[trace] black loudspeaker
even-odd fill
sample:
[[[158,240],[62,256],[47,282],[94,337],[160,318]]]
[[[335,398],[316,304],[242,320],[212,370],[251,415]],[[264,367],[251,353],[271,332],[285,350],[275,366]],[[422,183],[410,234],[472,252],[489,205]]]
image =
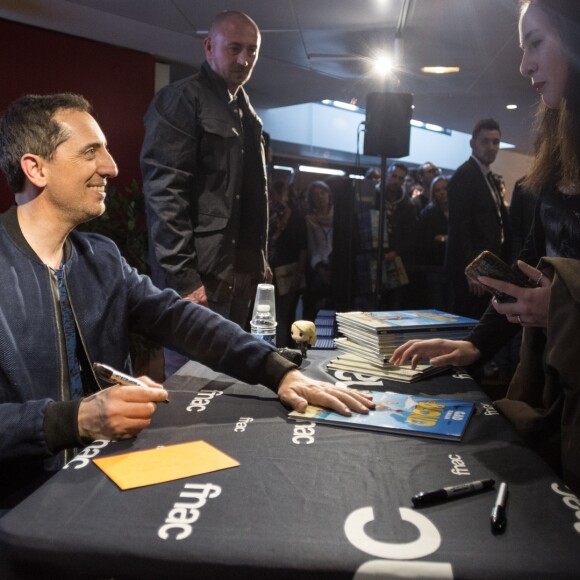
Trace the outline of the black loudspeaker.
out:
[[[367,95],[364,146],[364,154],[397,158],[404,157],[409,154],[410,135],[410,122],[412,115],[413,95],[405,93],[371,93]]]

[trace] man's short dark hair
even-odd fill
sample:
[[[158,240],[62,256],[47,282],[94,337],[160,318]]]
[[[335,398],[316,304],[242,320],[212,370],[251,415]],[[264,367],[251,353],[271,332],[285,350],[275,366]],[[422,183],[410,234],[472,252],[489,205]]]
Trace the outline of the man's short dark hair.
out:
[[[473,129],[472,134],[472,139],[477,139],[479,133],[483,130],[497,130],[501,135],[501,131],[498,122],[491,118],[487,119],[483,119],[477,122]]]
[[[57,147],[69,137],[66,131],[53,118],[57,111],[69,109],[90,113],[92,108],[89,102],[82,96],[71,93],[62,93],[49,95],[27,95],[11,103],[0,118],[0,169],[4,172],[9,186],[14,193],[22,192],[25,182],[25,177],[20,165],[22,157],[28,153],[40,156],[48,160],[52,158]]]
[[[395,162],[396,163],[392,163],[388,168],[387,173],[389,175],[394,172],[396,168],[403,170],[407,175],[408,171],[408,167],[405,165],[401,163]]]
[[[433,163],[429,161],[427,161],[420,166],[417,171],[417,176],[418,176],[420,180],[423,176],[425,172],[426,166],[432,166],[435,171],[436,176],[438,174],[438,170],[437,166]]]

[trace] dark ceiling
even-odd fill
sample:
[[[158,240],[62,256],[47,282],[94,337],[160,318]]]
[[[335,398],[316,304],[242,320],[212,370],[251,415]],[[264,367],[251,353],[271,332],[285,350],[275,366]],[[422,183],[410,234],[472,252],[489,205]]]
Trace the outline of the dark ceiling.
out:
[[[415,119],[470,133],[475,120],[492,116],[500,122],[503,141],[516,145],[518,152],[528,153],[530,148],[530,127],[537,98],[528,81],[519,75],[520,52],[517,31],[518,0],[229,0],[44,0],[0,0],[0,17],[150,53],[160,61],[171,64],[173,78],[193,72],[203,60],[202,39],[214,15],[222,9],[232,8],[247,12],[262,29],[262,49],[253,77],[247,87],[255,106],[266,108],[331,99],[357,103],[364,108],[367,93],[394,89],[414,94]],[[401,64],[396,81],[379,81],[370,74],[369,59],[379,51],[393,52],[397,35]],[[419,71],[423,65],[457,65],[462,71],[451,75],[428,75]],[[518,104],[517,110],[506,110],[508,104]]]

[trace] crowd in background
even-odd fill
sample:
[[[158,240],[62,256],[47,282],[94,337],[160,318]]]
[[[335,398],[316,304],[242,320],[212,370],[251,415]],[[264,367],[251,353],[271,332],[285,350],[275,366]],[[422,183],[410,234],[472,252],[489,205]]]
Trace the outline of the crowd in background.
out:
[[[365,182],[372,184],[372,205],[378,212],[380,195],[385,194],[383,285],[379,304],[374,303],[374,295],[367,300],[368,309],[394,310],[432,308],[455,313],[454,289],[445,263],[448,238],[449,207],[448,190],[452,173],[446,174],[433,163],[428,161],[417,167],[408,167],[397,162],[388,167],[383,188],[379,169],[372,167],[366,173]],[[317,179],[297,192],[292,180],[274,179],[269,186],[269,236],[268,257],[276,290],[278,331],[277,346],[294,346],[289,328],[295,319],[314,320],[319,309],[336,309],[334,285],[340,276],[333,278],[332,265],[333,237],[335,233],[333,191],[327,182]],[[509,208],[505,199],[505,184],[502,175],[494,174],[494,180],[510,220],[509,262],[517,258],[531,225],[536,197],[522,189],[521,180],[516,183]],[[503,351],[486,367],[489,374],[499,372],[509,378],[517,363],[517,345]]]

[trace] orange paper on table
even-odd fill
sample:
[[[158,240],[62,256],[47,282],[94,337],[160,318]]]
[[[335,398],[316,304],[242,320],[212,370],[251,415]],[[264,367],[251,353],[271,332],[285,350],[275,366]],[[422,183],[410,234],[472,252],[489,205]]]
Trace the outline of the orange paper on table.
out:
[[[239,462],[204,441],[200,440],[193,442],[185,443],[94,459],[94,463],[112,480],[123,490],[156,484],[233,467],[240,466]]]

